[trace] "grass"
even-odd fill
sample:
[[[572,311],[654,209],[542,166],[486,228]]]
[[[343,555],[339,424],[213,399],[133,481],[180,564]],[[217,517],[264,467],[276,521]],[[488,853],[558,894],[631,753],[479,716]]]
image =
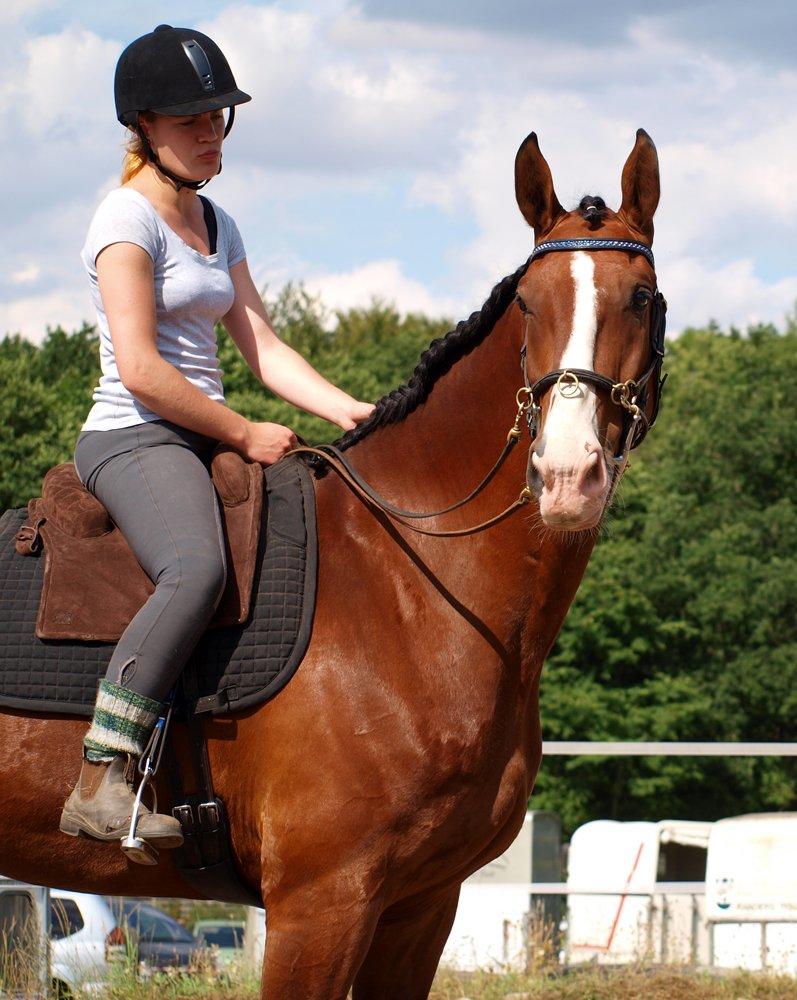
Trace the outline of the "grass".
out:
[[[735,972],[723,973],[640,964],[620,967],[585,966],[567,971],[559,966],[555,935],[549,931],[540,931],[528,941],[526,972],[459,972],[443,969],[438,973],[429,1000],[797,1000],[797,978],[770,974]],[[210,961],[196,967],[189,974],[176,970],[166,973],[142,974],[133,950],[113,963],[108,984],[93,1000],[258,1000],[260,993],[260,970],[243,964],[235,966],[232,975],[218,975]],[[6,923],[5,934],[0,935],[0,997],[4,988],[14,997],[35,996],[38,968],[35,927],[26,923],[20,912],[20,919]],[[88,1000],[88,996],[79,996],[73,1000]]]
[[[181,1000],[186,997],[195,1000],[250,1000],[260,996],[260,970],[243,964],[236,965],[233,976],[218,972],[211,961],[200,961],[189,970],[177,969],[143,974],[135,959],[119,962],[112,967],[107,985],[100,994],[92,994],[95,1000]]]
[[[797,996],[797,980],[790,977],[739,972],[720,975],[707,972],[639,966],[623,968],[592,967],[553,974],[537,973],[526,974],[460,973],[443,970],[439,973],[429,1000],[795,1000]],[[209,973],[192,975],[160,974],[148,979],[139,979],[129,974],[119,974],[95,1000],[250,1000],[259,997],[259,975],[252,970],[234,981],[220,981]]]
[[[11,914],[10,919],[6,919],[0,935],[0,997],[34,996],[39,991],[41,983],[42,959],[39,942],[39,933],[35,918],[20,906],[19,914]]]
[[[429,1000],[503,1000],[508,996],[515,1000],[795,1000],[797,996],[797,980],[790,977],[737,972],[720,975],[714,973],[666,968],[640,967],[615,968],[591,967],[554,975],[534,974],[493,975],[484,973],[471,974],[440,972]]]

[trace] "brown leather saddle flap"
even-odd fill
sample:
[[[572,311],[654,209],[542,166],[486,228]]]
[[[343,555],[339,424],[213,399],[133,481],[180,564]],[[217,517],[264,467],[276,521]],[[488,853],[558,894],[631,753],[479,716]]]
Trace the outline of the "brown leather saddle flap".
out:
[[[28,520],[16,535],[16,551],[24,555],[38,555],[42,548],[46,559],[35,633],[41,639],[115,642],[155,588],[101,502],[82,485],[72,463],[62,463],[45,473],[41,496],[28,503]],[[227,578],[222,598],[209,628],[241,624],[249,618],[263,502],[263,470],[258,462],[250,462],[232,449],[220,444],[212,454],[211,475],[219,498],[226,544]]]

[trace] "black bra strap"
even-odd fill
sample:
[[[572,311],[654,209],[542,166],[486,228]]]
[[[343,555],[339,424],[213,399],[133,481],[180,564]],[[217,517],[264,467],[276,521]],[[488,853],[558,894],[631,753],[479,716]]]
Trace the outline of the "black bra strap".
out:
[[[215,212],[212,205],[208,199],[201,195],[197,195],[202,203],[205,223],[208,231],[210,254],[215,254],[217,247],[217,221]]]

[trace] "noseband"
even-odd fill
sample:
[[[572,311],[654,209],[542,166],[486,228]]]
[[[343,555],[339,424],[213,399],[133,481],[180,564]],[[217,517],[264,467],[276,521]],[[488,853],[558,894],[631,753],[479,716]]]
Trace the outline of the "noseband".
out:
[[[548,372],[533,383],[529,382],[526,364],[526,344],[521,347],[521,367],[526,387],[518,392],[518,401],[525,391],[527,398],[526,418],[532,438],[536,437],[539,429],[540,405],[543,394],[555,384],[564,396],[575,396],[582,382],[607,391],[612,402],[624,410],[620,449],[613,459],[615,465],[626,465],[629,452],[640,444],[658,417],[662,388],[667,378],[660,375],[664,354],[664,342],[667,304],[661,292],[656,288],[651,302],[649,359],[647,367],[639,377],[622,382],[617,382],[593,370],[575,369],[559,369]],[[544,242],[535,247],[528,261],[528,267],[536,259],[552,252],[611,250],[642,254],[655,269],[654,257],[650,248],[644,244],[633,241],[593,238],[578,238]],[[651,381],[655,388],[652,416],[648,418],[646,411]],[[520,296],[515,296],[521,310],[526,315],[527,310]]]

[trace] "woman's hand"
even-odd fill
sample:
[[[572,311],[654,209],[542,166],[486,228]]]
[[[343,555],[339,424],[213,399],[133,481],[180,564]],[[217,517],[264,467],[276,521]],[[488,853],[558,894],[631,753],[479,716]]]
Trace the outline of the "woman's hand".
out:
[[[298,441],[294,432],[289,428],[283,425],[267,422],[248,422],[246,437],[243,448],[244,455],[254,461],[258,461],[263,465],[271,465],[278,461],[289,451],[298,445]]]
[[[376,408],[374,403],[363,402],[350,398],[349,402],[344,404],[341,411],[335,421],[342,429],[347,431],[352,429],[359,423],[367,419],[372,415]]]

